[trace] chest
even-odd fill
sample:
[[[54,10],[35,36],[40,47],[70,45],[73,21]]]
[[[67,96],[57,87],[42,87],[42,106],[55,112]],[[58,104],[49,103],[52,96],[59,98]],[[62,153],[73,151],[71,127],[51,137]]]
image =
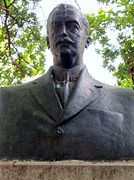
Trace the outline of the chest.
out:
[[[125,137],[126,136],[128,141],[130,139],[127,136],[128,132],[124,127],[124,118],[123,114],[108,111],[92,109],[87,106],[84,110],[78,113],[74,116],[66,120],[62,124],[52,120],[46,113],[38,109],[32,111],[28,110],[21,113],[17,120],[12,122],[10,125],[10,130],[6,131],[8,123],[2,130],[4,136],[1,140],[1,155],[6,152],[3,151],[10,151],[6,154],[12,154],[12,156],[16,158],[27,159],[57,160],[74,159],[92,160],[99,159],[110,159],[119,158],[125,151],[126,142]]]

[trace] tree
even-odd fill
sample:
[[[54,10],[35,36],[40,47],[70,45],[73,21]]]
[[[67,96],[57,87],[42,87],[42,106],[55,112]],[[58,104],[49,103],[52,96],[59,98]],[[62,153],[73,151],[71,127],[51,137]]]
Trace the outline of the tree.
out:
[[[31,12],[31,7],[33,7],[35,2],[38,2],[34,0],[0,0],[0,17],[1,21],[0,28],[0,85],[20,84],[23,78],[30,77],[38,74],[39,73],[44,73],[44,68],[45,56],[44,54],[46,46],[45,36],[41,32],[42,28],[38,21],[36,14],[32,10]]]
[[[113,72],[113,75],[117,77],[117,82],[119,86],[134,87],[134,4],[133,0],[98,0],[101,4],[105,5],[104,9],[102,8],[96,13],[98,14],[88,14],[86,15],[88,19],[90,25],[91,31],[91,38],[94,43],[100,47],[96,48],[97,52],[101,54],[104,60],[103,63],[104,67],[110,69],[108,70]],[[113,38],[112,40],[110,39]]]

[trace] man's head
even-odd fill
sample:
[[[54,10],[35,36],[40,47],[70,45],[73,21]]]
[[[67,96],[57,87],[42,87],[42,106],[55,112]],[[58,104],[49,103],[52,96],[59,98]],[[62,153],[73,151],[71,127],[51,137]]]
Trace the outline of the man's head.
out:
[[[53,9],[49,16],[47,21],[48,45],[53,55],[54,64],[66,68],[71,68],[80,64],[83,63],[83,54],[85,46],[87,48],[89,44],[88,36],[89,30],[88,23],[86,19],[81,13],[80,11],[73,6],[68,4],[61,4],[57,6],[57,7]]]

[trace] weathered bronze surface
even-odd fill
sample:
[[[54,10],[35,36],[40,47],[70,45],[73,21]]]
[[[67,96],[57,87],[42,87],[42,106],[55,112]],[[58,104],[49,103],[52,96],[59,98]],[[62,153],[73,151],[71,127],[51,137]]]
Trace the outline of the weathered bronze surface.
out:
[[[83,56],[84,48],[89,46],[88,33],[88,24],[86,20],[78,10],[72,6],[67,4],[59,4],[50,14],[47,24],[48,37],[47,39],[49,47],[53,55],[53,60],[54,64],[45,75],[31,82],[22,85],[0,88],[0,159],[4,159],[11,160],[15,159],[28,160],[64,160],[68,159],[83,160],[106,160],[129,159],[134,159],[134,94],[132,89],[126,88],[113,87],[100,82],[92,78],[83,64]]]

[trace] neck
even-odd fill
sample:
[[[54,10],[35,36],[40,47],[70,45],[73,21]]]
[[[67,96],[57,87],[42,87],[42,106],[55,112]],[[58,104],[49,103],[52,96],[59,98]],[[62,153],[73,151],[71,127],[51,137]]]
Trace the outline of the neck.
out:
[[[74,56],[76,57],[71,56],[71,57],[67,55],[63,54],[65,55],[61,55],[60,57],[57,57],[53,59],[54,65],[54,66],[58,66],[65,69],[69,69],[73,68],[77,66],[82,66],[83,65],[83,61],[82,57],[78,57]]]

